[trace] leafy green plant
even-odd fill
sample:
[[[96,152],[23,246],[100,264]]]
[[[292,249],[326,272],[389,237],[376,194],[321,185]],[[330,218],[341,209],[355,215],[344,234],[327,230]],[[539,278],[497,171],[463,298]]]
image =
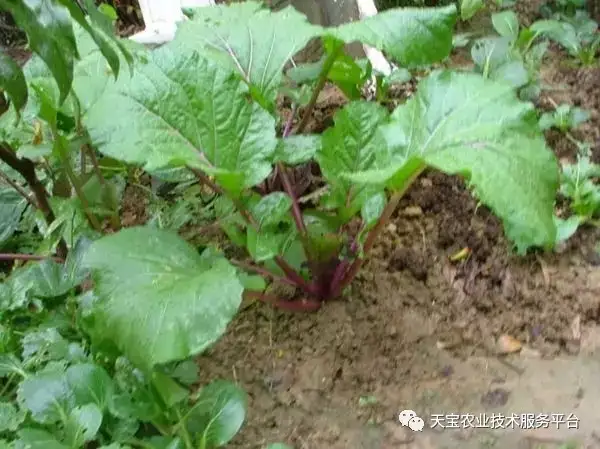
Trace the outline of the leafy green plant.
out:
[[[566,163],[562,165],[562,170],[560,188],[560,194],[569,201],[571,215],[565,219],[556,217],[558,233],[557,235],[558,241],[564,241],[571,237],[581,225],[586,224],[599,225],[597,220],[600,213],[600,186],[598,182],[600,178],[600,165],[591,162],[589,146],[581,145],[577,158],[576,163]]]
[[[391,114],[375,103],[352,101],[336,114],[334,126],[321,135],[302,134],[319,94],[343,51],[343,43],[357,40],[380,48],[404,67],[420,66],[444,59],[451,50],[456,8],[389,10],[367,20],[329,29],[312,26],[292,8],[273,14],[252,1],[233,6],[202,9],[182,26],[174,41],[149,53],[132,78],[124,76],[108,87],[83,118],[92,139],[103,154],[152,171],[163,167],[188,167],[207,186],[220,195],[215,206],[220,225],[234,244],[246,249],[252,261],[233,260],[250,294],[290,310],[317,310],[325,300],[339,297],[355,276],[379,233],[410,185],[427,166],[466,176],[479,198],[504,220],[507,232],[521,253],[531,246],[548,246],[554,242],[553,201],[558,182],[558,169],[533,120],[533,107],[516,99],[509,86],[471,74],[436,71],[422,81],[417,95]],[[310,39],[321,35],[329,49],[297,126],[294,117],[282,124],[282,136],[277,138],[274,102],[282,80],[281,67]],[[298,201],[298,189],[291,176],[291,167],[316,164],[326,182],[325,194],[307,203]],[[263,283],[242,273],[254,274],[301,289],[301,300],[285,300],[268,296]],[[175,244],[158,254],[152,250],[153,242],[144,253],[156,254],[157,260],[180,260]],[[122,258],[131,252],[125,244],[112,248],[111,258]],[[130,118],[127,130],[112,112],[116,108]],[[533,171],[518,181],[508,173]],[[270,190],[271,179],[278,179],[281,190]],[[387,23],[403,23],[407,26],[388,28]],[[537,188],[531,188],[531,179],[537,180]]]
[[[600,34],[598,31],[598,24],[592,19],[591,19],[586,11],[577,11],[573,17],[561,15],[559,20],[555,19],[541,20],[532,24],[531,29],[537,33],[543,34],[563,47],[572,56],[578,59],[581,64],[589,66],[595,64],[598,51],[600,48]]]
[[[589,112],[577,107],[566,104],[562,104],[557,106],[553,112],[547,112],[542,114],[539,123],[542,130],[546,130],[552,128],[557,128],[562,132],[566,132],[577,127],[591,118]]]
[[[507,82],[519,91],[521,99],[530,100],[537,98],[541,90],[539,71],[548,46],[547,41],[535,42],[542,36],[541,32],[535,31],[533,26],[529,28],[522,28],[515,12],[511,10],[506,10],[492,15],[492,23],[499,36],[495,37],[486,37],[475,41],[471,51],[471,55],[477,69],[484,77]]]

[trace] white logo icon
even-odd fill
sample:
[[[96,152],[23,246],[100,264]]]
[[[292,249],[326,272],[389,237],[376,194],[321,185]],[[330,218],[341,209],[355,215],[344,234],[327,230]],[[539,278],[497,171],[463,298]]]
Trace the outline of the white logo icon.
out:
[[[419,417],[413,417],[409,422],[408,427],[412,430],[416,432],[419,432],[423,431],[424,425],[424,420]]]
[[[399,420],[402,425],[409,428],[415,432],[419,431],[423,431],[424,425],[424,420],[417,416],[417,414],[412,410],[403,410],[399,415]]]

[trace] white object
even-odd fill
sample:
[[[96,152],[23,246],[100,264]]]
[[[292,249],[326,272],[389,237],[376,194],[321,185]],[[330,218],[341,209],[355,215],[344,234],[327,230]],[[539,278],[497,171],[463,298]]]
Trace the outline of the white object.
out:
[[[392,71],[392,67],[381,52],[377,49],[366,45],[363,45],[364,50],[366,55],[374,69],[387,77]],[[359,16],[361,20],[367,17],[375,16],[378,12],[374,0],[356,0],[359,12]]]
[[[182,8],[189,8],[209,6],[216,4],[213,0],[139,0],[139,3],[145,25],[145,29],[130,38],[138,43],[147,44],[161,44],[170,41],[174,38],[178,23],[186,18],[182,11]]]

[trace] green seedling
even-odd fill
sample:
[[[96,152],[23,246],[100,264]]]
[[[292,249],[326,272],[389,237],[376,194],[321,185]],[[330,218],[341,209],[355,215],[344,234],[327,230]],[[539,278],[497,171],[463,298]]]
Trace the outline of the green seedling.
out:
[[[476,41],[471,50],[471,55],[477,71],[482,73],[484,77],[506,82],[518,90],[521,98],[528,100],[537,98],[541,90],[539,71],[548,47],[547,41],[536,42],[542,34],[528,28],[521,28],[516,13],[510,9],[492,15],[492,23],[499,36],[482,38]]]
[[[583,123],[589,120],[590,116],[589,112],[578,107],[574,107],[567,104],[560,104],[554,111],[543,113],[539,121],[540,128],[543,130],[547,130],[554,127],[564,133],[568,131],[576,128]]]
[[[564,48],[570,55],[578,60],[583,65],[588,66],[596,64],[597,54],[600,49],[600,34],[598,30],[598,24],[593,20],[589,16],[586,11],[577,11],[573,17],[561,16],[560,20],[552,19],[538,21],[531,25],[531,29],[537,33],[541,34],[556,42]]]
[[[569,201],[572,215],[566,219],[556,218],[558,230],[558,241],[563,241],[571,237],[582,224],[598,224],[597,220],[600,213],[600,186],[597,182],[600,178],[600,166],[590,160],[589,147],[582,146],[578,155],[577,160],[574,164],[566,163],[562,167],[560,194]]]

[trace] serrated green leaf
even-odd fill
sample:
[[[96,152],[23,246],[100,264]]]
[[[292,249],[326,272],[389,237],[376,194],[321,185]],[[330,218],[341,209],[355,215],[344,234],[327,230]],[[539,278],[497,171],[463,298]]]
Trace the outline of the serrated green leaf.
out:
[[[0,402],[0,432],[14,432],[26,418],[26,413],[23,411],[16,408],[14,404],[5,402]]]
[[[185,359],[197,354],[213,343],[221,336],[240,305],[243,288],[237,277],[235,268],[222,258],[200,256],[195,249],[174,233],[150,228],[139,227],[126,229],[94,242],[85,257],[86,264],[95,270],[95,291],[101,299],[95,306],[97,329],[101,334],[114,341],[127,357],[139,366],[148,370],[156,364]]]
[[[511,86],[487,80],[473,74],[436,71],[423,81],[416,96],[394,111],[391,124],[382,129],[391,152],[387,159],[388,168],[355,175],[350,178],[357,182],[379,182],[387,178],[391,189],[401,189],[408,178],[417,172],[420,163],[425,163],[450,174],[461,174],[467,177],[478,198],[487,205],[503,220],[506,233],[520,252],[531,246],[550,246],[554,244],[556,231],[553,220],[553,207],[558,181],[558,166],[554,156],[545,145],[543,137],[535,132],[530,123],[532,104],[518,101]],[[383,167],[386,161],[385,157],[378,162]],[[417,164],[408,170],[409,164]]]
[[[79,405],[94,404],[102,411],[106,409],[112,399],[114,388],[113,382],[108,373],[101,366],[91,363],[81,363],[69,367],[66,372],[66,376],[67,382],[73,396],[75,403]]]
[[[33,419],[38,423],[50,425],[62,421],[74,405],[74,396],[64,376],[64,372],[57,371],[39,372],[31,376],[24,379],[20,384],[17,391],[17,399],[20,405],[30,411]]]
[[[215,60],[221,67],[238,73],[259,96],[258,101],[267,107],[273,105],[281,81],[284,65],[314,37],[318,36],[323,32],[322,28],[310,24],[306,17],[290,6],[277,12],[272,12],[259,2],[247,0],[247,2],[196,9],[193,19],[182,23],[172,44],[195,50]]]
[[[257,262],[262,262],[271,259],[284,251],[296,235],[295,228],[289,226],[285,229],[281,230],[271,226],[257,231],[254,227],[248,227],[246,241],[247,248],[252,258]]]
[[[511,39],[512,41],[516,41],[519,36],[519,20],[517,15],[514,11],[510,10],[506,10],[501,12],[495,13],[491,17],[494,28],[501,36]]]
[[[375,169],[379,153],[387,154],[388,150],[383,135],[378,132],[379,126],[389,121],[389,114],[385,108],[375,103],[363,101],[351,102],[335,114],[334,118],[335,126],[326,130],[322,137],[322,145],[317,153],[316,157],[323,175],[330,184],[330,191],[325,198],[327,207],[338,208],[349,208],[348,212],[343,213],[345,221],[359,211],[365,201],[380,189],[370,186],[358,185],[344,178],[352,173]]]
[[[12,236],[19,226],[21,216],[27,206],[27,202],[21,195],[11,188],[3,188],[3,185],[0,185],[0,249],[3,243]]]
[[[331,34],[347,43],[356,41],[373,46],[383,51],[404,67],[411,67],[429,64],[440,61],[448,56],[452,48],[452,37],[454,25],[457,17],[456,5],[450,5],[445,7],[433,8],[397,8],[384,11],[360,21],[347,23],[331,30]]]
[[[218,380],[209,384],[202,389],[195,403],[186,420],[186,424],[189,431],[196,439],[200,447],[219,447],[225,445],[235,436],[242,426],[245,419],[247,404],[247,396],[243,390],[231,382]]]
[[[250,212],[258,224],[259,228],[275,225],[281,222],[291,209],[292,201],[290,197],[285,192],[274,192],[261,198],[256,204],[251,207]]]
[[[25,106],[28,97],[26,80],[21,69],[11,57],[7,55],[4,51],[0,51],[0,88],[8,94],[16,110],[19,111]]]
[[[65,425],[65,439],[71,447],[81,447],[87,442],[94,440],[102,423],[103,416],[101,410],[94,404],[87,404],[80,407],[76,407],[72,410],[67,419]]]
[[[105,37],[97,30],[90,25],[79,5],[71,0],[58,0],[62,5],[68,9],[71,16],[92,38],[98,47],[113,71],[115,78],[119,75],[120,63],[119,56]],[[109,19],[97,11],[95,6],[92,1],[91,9],[88,1],[88,12],[90,15],[97,14],[106,19],[110,23]],[[103,31],[112,33],[112,29],[106,29]],[[98,24],[98,19],[95,20]]]
[[[277,145],[273,117],[246,98],[247,86],[200,56],[197,52],[173,51],[166,45],[155,51],[147,64],[137,68],[133,79],[121,80],[115,87],[106,91],[102,97],[92,108],[85,119],[92,139],[102,153],[130,163],[143,164],[148,171],[175,165],[189,165],[199,167],[220,178],[235,177],[234,187],[250,187],[262,182],[271,171],[269,160]],[[115,107],[128,116],[128,124],[124,128],[121,114],[114,114]]]
[[[43,59],[56,80],[60,93],[60,103],[65,100],[71,88],[73,77],[74,59],[78,54],[70,16],[68,11],[65,7],[50,0],[32,0],[15,2],[7,0],[0,0],[0,6],[5,10],[10,11],[18,26],[27,33],[30,48]]]
[[[321,135],[300,135],[293,135],[285,138],[279,139],[274,158],[274,162],[282,162],[291,166],[298,165],[307,162],[312,159],[321,146]]]

